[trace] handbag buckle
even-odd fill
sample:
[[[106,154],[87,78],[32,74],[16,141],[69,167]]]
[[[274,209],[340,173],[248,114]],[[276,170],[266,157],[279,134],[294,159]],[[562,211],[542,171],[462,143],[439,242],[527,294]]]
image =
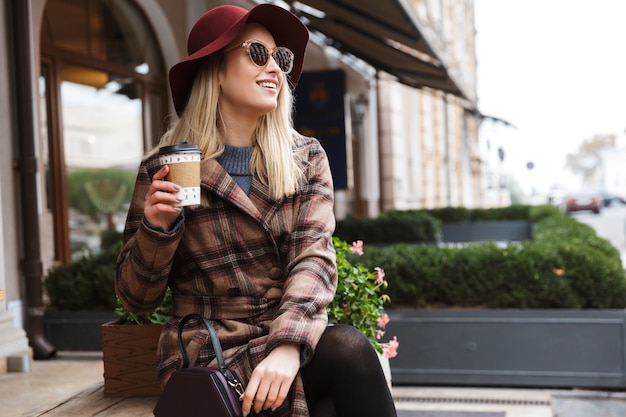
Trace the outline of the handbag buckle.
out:
[[[228,383],[239,396],[239,398],[240,402],[243,398],[244,392],[245,391],[243,386],[237,379],[229,380],[231,379],[227,380]]]

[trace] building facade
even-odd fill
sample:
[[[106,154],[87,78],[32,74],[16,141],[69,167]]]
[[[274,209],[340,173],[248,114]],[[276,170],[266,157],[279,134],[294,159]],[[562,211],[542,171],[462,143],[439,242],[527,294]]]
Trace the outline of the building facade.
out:
[[[257,2],[249,0],[0,0],[0,18],[5,28],[0,34],[0,147],[0,211],[1,217],[0,249],[0,370],[6,369],[5,357],[29,350],[42,359],[54,351],[43,333],[44,292],[41,285],[47,270],[54,265],[69,262],[87,252],[97,251],[122,228],[137,165],[143,154],[153,147],[174,116],[167,81],[167,70],[186,55],[186,36],[197,18],[206,10],[224,3],[250,8]],[[346,184],[336,190],[336,216],[340,218],[350,215],[374,217],[387,210],[452,206],[482,206],[478,129],[481,118],[476,106],[473,0],[402,1],[345,0],[332,3],[310,0],[305,2],[275,1],[301,15],[312,33],[304,67],[305,72],[340,71],[343,75],[343,96],[345,107],[343,146]]]
[[[414,88],[397,82],[389,77],[379,76],[379,130],[381,177],[381,197],[380,210],[428,208],[451,206],[477,207],[482,205],[481,169],[478,130],[481,118],[476,111],[476,61],[475,57],[473,1],[435,1],[415,0],[410,3],[421,32],[437,52],[437,56],[462,94],[450,94],[434,88]]]

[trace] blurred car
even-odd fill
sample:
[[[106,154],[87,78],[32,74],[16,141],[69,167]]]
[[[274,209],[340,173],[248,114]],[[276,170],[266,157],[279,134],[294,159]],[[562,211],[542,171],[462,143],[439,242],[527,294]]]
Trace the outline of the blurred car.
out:
[[[566,212],[568,213],[580,211],[591,211],[598,215],[604,205],[604,201],[601,194],[597,192],[577,192],[579,193],[574,193],[568,196],[565,205]]]

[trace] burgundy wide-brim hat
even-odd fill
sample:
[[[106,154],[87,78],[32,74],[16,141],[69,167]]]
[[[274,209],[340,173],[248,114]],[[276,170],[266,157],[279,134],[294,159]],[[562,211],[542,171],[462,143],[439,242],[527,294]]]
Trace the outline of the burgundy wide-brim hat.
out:
[[[260,4],[249,10],[237,6],[227,5],[219,6],[208,11],[196,22],[188,37],[188,56],[170,69],[169,74],[170,87],[176,112],[180,116],[184,109],[195,77],[203,58],[226,47],[237,38],[246,23],[257,23],[265,27],[273,36],[277,46],[283,46],[289,48],[294,54],[294,61],[293,68],[289,75],[292,85],[296,85],[301,75],[305,52],[309,37],[308,29],[300,19],[289,11],[273,4]]]

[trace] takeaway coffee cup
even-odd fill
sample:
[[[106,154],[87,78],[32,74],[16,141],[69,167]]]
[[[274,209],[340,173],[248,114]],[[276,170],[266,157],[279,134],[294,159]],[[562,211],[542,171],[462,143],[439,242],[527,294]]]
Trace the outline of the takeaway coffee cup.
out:
[[[183,142],[170,146],[163,147],[159,151],[159,157],[161,165],[168,165],[170,170],[165,180],[173,182],[181,187],[180,191],[176,195],[182,200],[180,206],[187,206],[200,204],[200,167],[201,151],[197,145]]]

